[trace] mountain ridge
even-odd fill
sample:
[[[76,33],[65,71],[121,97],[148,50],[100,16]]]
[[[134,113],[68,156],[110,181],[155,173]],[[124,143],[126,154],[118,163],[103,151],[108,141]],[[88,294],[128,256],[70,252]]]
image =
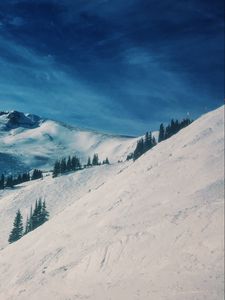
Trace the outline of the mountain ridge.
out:
[[[116,162],[119,160],[125,160],[127,155],[134,150],[135,145],[138,138],[126,136],[103,133],[92,130],[72,126],[62,122],[42,118],[36,115],[14,111],[10,112],[1,112],[0,117],[0,170],[4,173],[20,173],[35,168],[39,168],[44,170],[48,170],[52,168],[55,160],[67,156],[75,154],[80,157],[84,164],[87,160],[88,156],[92,156],[97,152],[103,161],[107,156],[111,162]],[[4,162],[7,157],[7,163]]]
[[[81,127],[76,125],[74,125],[52,118],[45,118],[35,114],[31,113],[25,113],[20,111],[14,110],[10,110],[12,111],[0,111],[0,117],[5,115],[5,118],[9,119],[9,122],[14,116],[17,118],[21,117],[21,119],[26,119],[24,118],[30,119],[31,123],[34,122],[34,125],[40,125],[38,122],[52,121],[56,123],[60,124],[65,127],[72,130],[87,131],[92,132],[97,134],[101,134],[112,137],[132,138],[136,138],[137,136],[132,135],[120,134],[110,133],[85,127]],[[15,124],[19,126],[17,127],[23,127],[24,123],[23,122],[19,122]]]

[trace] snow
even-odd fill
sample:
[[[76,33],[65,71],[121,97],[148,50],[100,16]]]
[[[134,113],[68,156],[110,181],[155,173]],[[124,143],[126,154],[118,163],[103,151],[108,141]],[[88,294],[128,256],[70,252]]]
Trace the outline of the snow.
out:
[[[19,206],[24,214],[36,197],[46,196],[51,217],[49,221],[17,242],[9,245],[0,251],[0,299],[9,300],[93,299],[104,300],[108,299],[129,300],[141,299],[168,300],[217,300],[223,298],[224,274],[223,266],[224,184],[223,162],[224,158],[224,138],[223,121],[224,106],[203,116],[171,138],[159,144],[135,162],[117,164],[110,166],[97,167],[54,179],[47,177],[43,180],[25,184],[14,191],[3,191],[0,201],[0,215],[4,217],[0,224],[0,229],[9,227],[8,217],[13,221],[13,214]],[[4,245],[5,232],[1,241]]]
[[[40,168],[44,170],[48,170],[52,168],[55,160],[67,156],[76,154],[80,157],[83,163],[86,163],[88,156],[92,157],[94,153],[98,153],[101,161],[108,157],[111,162],[116,162],[119,160],[125,160],[127,155],[134,150],[138,139],[129,137],[112,135],[97,132],[89,130],[85,130],[75,127],[69,126],[65,124],[51,120],[44,120],[34,115],[19,113],[19,121],[14,124],[16,126],[8,126],[10,116],[13,112],[0,115],[0,171],[8,173],[17,173],[29,170],[32,168]],[[33,125],[30,128],[27,124]],[[7,161],[4,160],[7,156]]]
[[[97,189],[113,176],[129,166],[129,162],[110,165],[105,165],[88,168],[84,170],[57,177],[53,179],[51,174],[47,172],[47,176],[43,179],[28,182],[18,185],[13,189],[0,190],[0,216],[1,214],[0,223],[1,232],[0,239],[0,249],[5,247],[8,243],[7,241],[9,232],[11,230],[12,222],[18,209],[20,209],[24,217],[24,222],[29,214],[31,205],[34,207],[35,202],[40,197],[46,200],[51,216],[52,217],[63,210],[72,203],[93,190]]]

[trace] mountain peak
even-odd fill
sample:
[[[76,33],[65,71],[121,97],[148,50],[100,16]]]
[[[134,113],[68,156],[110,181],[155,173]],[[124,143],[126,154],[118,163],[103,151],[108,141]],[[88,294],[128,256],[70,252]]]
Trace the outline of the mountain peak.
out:
[[[0,114],[0,124],[1,122],[4,126],[5,124],[5,129],[10,129],[19,127],[30,128],[34,128],[39,126],[41,119],[39,116],[32,114],[25,114],[25,113],[14,110],[14,111],[7,112],[1,111]]]

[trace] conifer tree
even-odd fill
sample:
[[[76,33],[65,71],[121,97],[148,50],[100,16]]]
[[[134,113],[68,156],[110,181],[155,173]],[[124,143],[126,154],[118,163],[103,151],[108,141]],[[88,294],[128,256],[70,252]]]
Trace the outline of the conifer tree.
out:
[[[179,130],[180,125],[179,127],[179,121],[177,120],[175,120],[174,125],[174,133],[177,133]]]
[[[42,201],[40,197],[38,201],[36,199],[34,211],[31,219],[32,221],[32,225],[33,229],[35,229],[39,226],[41,225],[41,221],[42,205]]]
[[[109,165],[110,163],[108,157],[107,157],[105,161],[106,162],[104,163]]]
[[[76,166],[77,170],[80,170],[82,168],[79,158],[75,158],[77,159],[76,162]]]
[[[145,152],[148,151],[151,147],[152,140],[150,139],[152,139],[151,135],[151,131],[150,133],[146,132],[145,137],[144,143],[144,147],[143,151]]]
[[[147,150],[149,150],[154,146],[156,145],[154,143],[155,139],[152,135],[152,133],[150,130],[149,135],[149,139],[148,146]]]
[[[42,200],[40,197],[38,201],[37,212],[37,227],[41,225],[42,223],[41,224],[42,212]]]
[[[73,156],[71,162],[72,166],[72,170],[75,171],[81,169],[81,164],[79,158],[78,158],[75,156]]]
[[[26,173],[22,174],[22,182],[30,181],[30,174],[29,173]]]
[[[144,152],[144,141],[142,137],[137,143],[137,145],[134,151],[133,158],[135,160],[139,158]]]
[[[67,171],[71,171],[72,169],[71,157],[69,156],[68,158],[66,167]]]
[[[31,177],[31,180],[35,180],[38,179],[43,178],[43,175],[41,170],[36,169],[35,168]]]
[[[41,216],[40,221],[41,225],[45,223],[47,220],[48,222],[49,214],[49,213],[46,209],[46,203],[44,200],[42,204]]]
[[[164,126],[161,122],[159,132],[158,142],[160,142],[164,140],[165,138],[165,133]]]
[[[5,186],[8,187],[13,188],[13,179],[12,175],[11,175],[7,177]]]
[[[66,160],[64,157],[61,161],[60,166],[60,173],[62,174],[66,172],[67,170],[66,164]]]
[[[9,240],[8,238],[9,243],[12,243],[20,239],[23,235],[23,227],[22,216],[20,212],[20,210],[18,210],[16,216],[14,220],[13,227],[13,228],[9,236]]]
[[[88,157],[87,166],[90,167],[91,165],[91,159],[92,158]]]
[[[98,154],[94,154],[92,161],[92,165],[94,166],[99,165],[99,161]]]
[[[35,229],[40,226],[47,221],[49,217],[49,213],[46,208],[46,202],[39,198],[38,202],[36,199],[34,211],[32,213],[32,206],[31,209],[30,214],[30,218],[28,218],[25,231],[25,234]]]
[[[71,160],[72,170],[75,171],[76,171],[77,167],[77,160],[76,156],[73,156]]]
[[[57,160],[54,165],[52,177],[54,178],[57,177],[60,173],[60,162]]]

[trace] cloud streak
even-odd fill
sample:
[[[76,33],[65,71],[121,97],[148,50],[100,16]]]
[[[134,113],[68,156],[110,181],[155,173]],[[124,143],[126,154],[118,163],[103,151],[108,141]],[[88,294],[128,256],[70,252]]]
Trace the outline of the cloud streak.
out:
[[[97,0],[93,1],[82,0],[76,1],[55,1],[40,0],[18,1],[14,0],[0,5],[0,101],[1,109],[19,109],[40,114],[46,117],[52,117],[81,126],[90,127],[106,131],[128,134],[139,134],[148,129],[156,129],[160,121],[167,121],[172,117],[183,117],[188,110],[194,118],[205,111],[221,105],[223,96],[223,24],[221,10],[223,6],[222,1],[215,1],[213,5],[208,1],[180,1],[176,4],[170,0],[159,1],[133,0],[128,3],[120,0],[110,1]]]

